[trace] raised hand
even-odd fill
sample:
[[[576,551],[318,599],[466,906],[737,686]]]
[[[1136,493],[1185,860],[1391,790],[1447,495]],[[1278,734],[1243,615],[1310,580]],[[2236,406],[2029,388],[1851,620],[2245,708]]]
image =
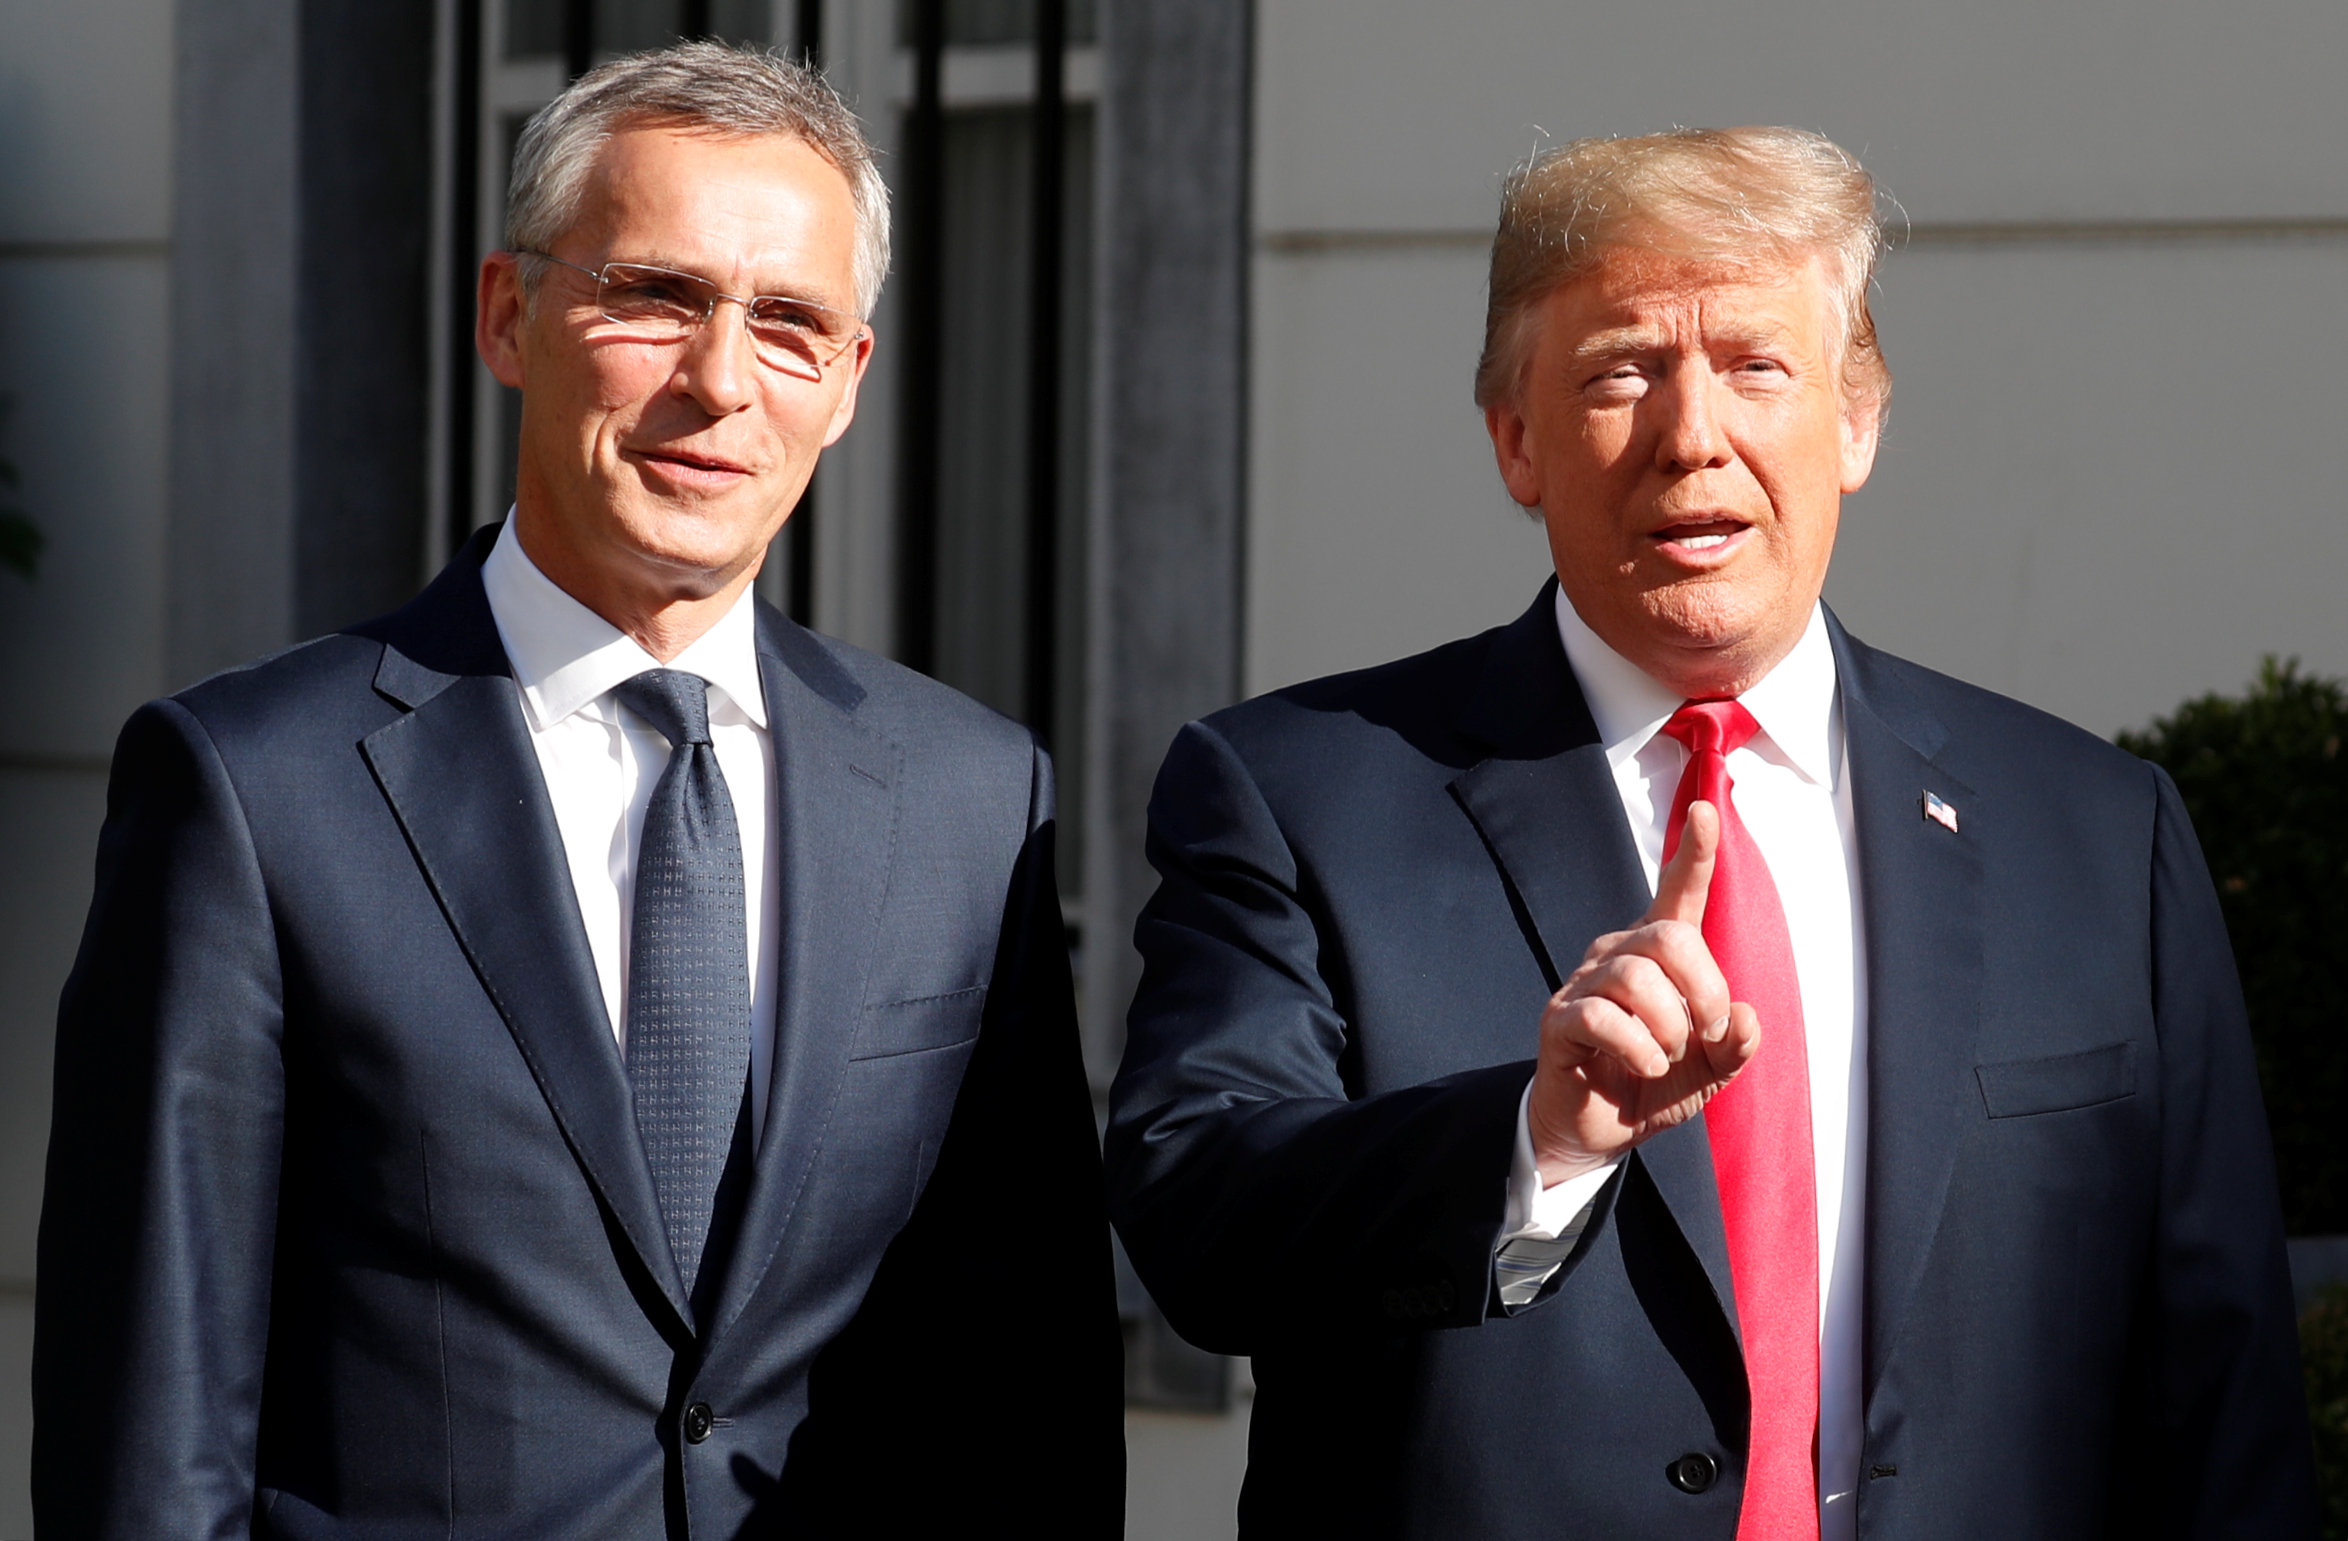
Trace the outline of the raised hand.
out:
[[[1712,805],[1700,801],[1690,805],[1677,852],[1660,875],[1656,898],[1637,927],[1598,938],[1543,1012],[1537,1066],[1527,1112],[1528,1129],[1544,1185],[1599,1167],[1657,1132],[1690,1118],[1750,1061],[1760,1042],[1760,1021],[1750,1004],[1730,1001],[1728,987],[1700,932],[1719,844],[1719,817]]]

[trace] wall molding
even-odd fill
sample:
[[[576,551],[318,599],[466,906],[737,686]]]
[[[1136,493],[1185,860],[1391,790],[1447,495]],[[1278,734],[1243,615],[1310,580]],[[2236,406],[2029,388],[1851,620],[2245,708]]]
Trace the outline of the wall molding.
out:
[[[169,239],[124,238],[120,239],[52,239],[0,240],[0,261],[21,260],[60,260],[64,261],[142,259],[164,259],[171,255],[172,243]]]
[[[2348,240],[2348,217],[2294,217],[2154,220],[2002,221],[1915,221],[1888,225],[1885,238],[1889,250],[1986,245],[2124,245]],[[1301,228],[1259,231],[1255,249],[1268,256],[1291,257],[1339,253],[1484,252],[1493,237],[1490,228]]]
[[[62,752],[20,751],[0,751],[0,772],[78,775],[108,775],[111,770],[111,756],[104,754],[82,754]]]

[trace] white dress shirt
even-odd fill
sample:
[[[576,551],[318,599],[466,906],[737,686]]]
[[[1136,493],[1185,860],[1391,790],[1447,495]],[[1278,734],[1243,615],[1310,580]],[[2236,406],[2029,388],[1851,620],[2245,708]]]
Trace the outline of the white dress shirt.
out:
[[[1754,739],[1727,757],[1735,808],[1769,866],[1785,911],[1801,993],[1810,1082],[1817,1198],[1821,1324],[1819,1462],[1821,1541],[1847,1541],[1855,1535],[1855,1496],[1862,1438],[1860,1374],[1866,1113],[1864,939],[1853,816],[1836,671],[1822,610],[1814,608],[1809,625],[1789,656],[1739,699],[1761,726]],[[1591,709],[1651,891],[1659,878],[1666,821],[1689,750],[1659,730],[1684,700],[1609,648],[1573,610],[1560,589],[1556,617],[1566,653]],[[1542,1189],[1521,1103],[1502,1239],[1556,1236],[1575,1227],[1614,1171],[1610,1167]]]
[[[665,667],[699,675],[707,682],[711,742],[733,803],[742,851],[751,1011],[752,1138],[762,1131],[769,1089],[778,985],[779,869],[769,815],[775,783],[774,756],[755,645],[755,607],[748,589],[720,621],[666,665],[546,578],[524,553],[510,517],[481,572],[487,599],[520,692],[523,710],[557,823],[612,1031],[625,1052],[627,990],[635,872],[645,810],[671,749],[662,736],[611,696],[614,687],[647,670]]]

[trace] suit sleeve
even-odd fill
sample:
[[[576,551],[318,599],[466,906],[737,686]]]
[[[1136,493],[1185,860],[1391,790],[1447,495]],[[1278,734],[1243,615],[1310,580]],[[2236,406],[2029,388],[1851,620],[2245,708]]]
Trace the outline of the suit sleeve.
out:
[[[2310,1444],[2270,1144],[2238,982],[2221,912],[2183,803],[2167,774],[2156,770],[2158,793],[2153,858],[2154,1006],[2161,1042],[2161,1199],[2156,1232],[2144,1478],[2123,1485],[2148,1508],[2131,1533],[2190,1537],[2315,1535],[2317,1527]]]
[[[222,761],[202,726],[182,705],[163,700],[135,714],[117,744],[90,918],[59,1010],[51,1139],[39,1239],[34,1364],[33,1506],[43,1535],[109,1537],[237,1537],[249,1533],[267,1329],[283,1114],[282,1003],[273,927],[252,839]]]
[[[1364,1328],[1414,1329],[1475,1324],[1486,1311],[1512,1153],[1515,1110],[1532,1069],[1530,1061],[1466,1072],[1402,1090],[1354,1100],[1347,1087],[1348,1024],[1319,966],[1321,946],[1309,881],[1246,765],[1212,726],[1193,723],[1178,737],[1159,776],[1149,815],[1148,854],[1162,881],[1135,928],[1144,965],[1113,1100],[1108,1145],[1113,1214],[1136,1267],[1173,1325],[1195,1344],[1245,1354],[1281,1337]]]

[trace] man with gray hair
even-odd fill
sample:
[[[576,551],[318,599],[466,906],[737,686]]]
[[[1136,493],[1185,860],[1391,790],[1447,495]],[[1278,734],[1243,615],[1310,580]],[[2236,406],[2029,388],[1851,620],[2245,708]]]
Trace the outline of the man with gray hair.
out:
[[[592,71],[532,121],[518,150],[504,249],[481,266],[478,351],[522,402],[515,506],[405,609],[143,707],[119,741],[90,920],[61,1008],[36,1325],[34,1503],[45,1537],[717,1537],[985,1530],[1106,1537],[1122,1524],[1121,1362],[1097,1153],[1054,880],[1052,770],[1032,735],[923,677],[802,629],[752,599],[752,579],[825,448],[850,426],[888,251],[886,197],[860,127],[819,76],[771,54],[693,43]]]
[[[1488,328],[1475,388],[1509,495],[1544,521],[1556,575],[1518,622],[1388,666],[1289,688],[1186,727],[1168,755],[1149,814],[1160,887],[1136,928],[1145,963],[1108,1132],[1112,1210],[1136,1266],[1177,1329],[1206,1347],[1253,1356],[1257,1384],[1241,1535],[1448,1538],[2312,1537],[2312,1469],[2268,1141],[2225,930],[2178,793],[2161,772],[2047,716],[1870,649],[1820,603],[1842,500],[1868,479],[1891,383],[1866,302],[1879,241],[1871,179],[1836,145],[1792,129],[1736,129],[1563,144],[1511,179],[1492,252]]]

